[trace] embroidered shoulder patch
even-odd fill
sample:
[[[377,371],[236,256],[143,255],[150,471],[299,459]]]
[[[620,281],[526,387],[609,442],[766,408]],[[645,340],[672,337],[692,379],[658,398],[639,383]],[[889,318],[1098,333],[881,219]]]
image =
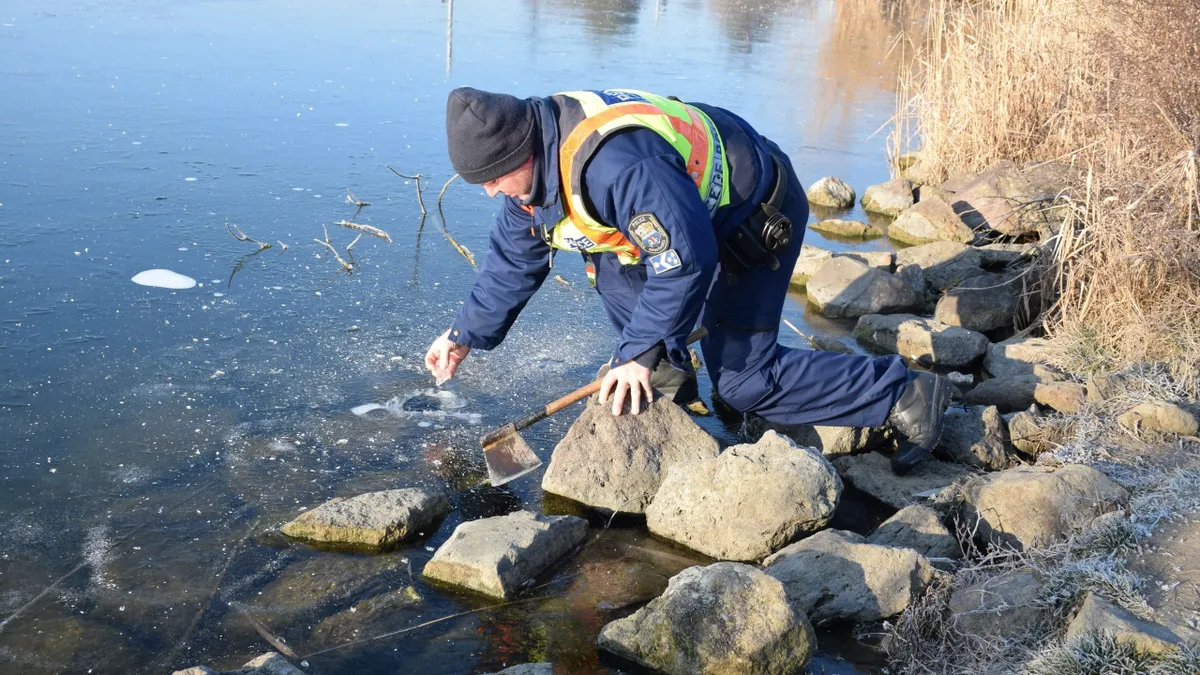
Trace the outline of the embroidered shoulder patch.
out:
[[[678,254],[673,248],[651,258],[649,260],[655,274],[661,274],[680,267],[682,263]]]
[[[653,213],[645,212],[636,215],[630,220],[628,230],[630,237],[636,245],[648,254],[655,255],[667,251],[670,247],[670,239],[665,229]]]

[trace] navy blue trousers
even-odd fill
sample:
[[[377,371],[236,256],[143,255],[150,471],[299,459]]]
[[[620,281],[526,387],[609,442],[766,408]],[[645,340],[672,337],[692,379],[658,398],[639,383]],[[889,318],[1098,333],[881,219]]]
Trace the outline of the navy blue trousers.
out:
[[[780,265],[775,271],[761,266],[732,276],[719,268],[702,312],[702,322],[710,334],[700,343],[703,357],[715,391],[726,404],[744,413],[752,412],[775,423],[865,427],[883,425],[910,374],[900,356],[873,357],[787,348],[777,343],[783,307],[808,220],[807,196],[787,160],[789,186],[782,211],[792,220],[795,230],[791,246],[778,254]],[[643,266],[621,266],[607,253],[598,266],[597,287],[611,323],[619,332],[629,322],[646,275]]]

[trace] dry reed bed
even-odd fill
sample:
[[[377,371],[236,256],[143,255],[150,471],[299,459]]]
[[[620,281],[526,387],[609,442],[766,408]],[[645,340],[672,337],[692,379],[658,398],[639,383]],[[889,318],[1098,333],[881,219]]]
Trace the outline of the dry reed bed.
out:
[[[1046,256],[1038,291],[1042,296],[1043,326],[1064,345],[1063,362],[1077,372],[1114,369],[1142,361],[1167,362],[1195,397],[1200,378],[1200,87],[1200,4],[1190,0],[1139,2],[1132,0],[926,0],[917,11],[926,17],[921,38],[906,46],[916,54],[910,66],[902,70],[898,112],[889,147],[896,153],[920,145],[923,164],[942,176],[983,169],[1002,158],[1021,162],[1064,161],[1079,167],[1083,181],[1070,193],[1071,217],[1052,244],[1055,256]]]

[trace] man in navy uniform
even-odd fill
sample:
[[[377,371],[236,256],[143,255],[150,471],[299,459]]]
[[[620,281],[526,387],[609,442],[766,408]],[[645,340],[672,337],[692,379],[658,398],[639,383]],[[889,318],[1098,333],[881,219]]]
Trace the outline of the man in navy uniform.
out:
[[[547,277],[556,250],[580,252],[619,338],[601,389],[601,400],[620,415],[627,398],[633,415],[652,399],[652,386],[663,393],[686,388],[695,379],[685,341],[699,321],[709,332],[700,344],[716,395],[731,408],[778,423],[865,427],[889,425],[901,440],[891,465],[897,474],[909,471],[929,454],[940,435],[949,389],[941,376],[909,370],[898,356],[872,357],[793,349],[776,344],[782,309],[808,217],[808,200],[785,153],[736,115],[721,108],[630,90],[580,91],[528,99],[460,87],[449,94],[447,106],[448,149],[452,164],[465,181],[506,197],[490,236],[490,248],[473,289],[448,331],[436,339],[426,354],[426,366],[441,379],[449,378],[473,348],[490,349],[501,343],[523,307]]]

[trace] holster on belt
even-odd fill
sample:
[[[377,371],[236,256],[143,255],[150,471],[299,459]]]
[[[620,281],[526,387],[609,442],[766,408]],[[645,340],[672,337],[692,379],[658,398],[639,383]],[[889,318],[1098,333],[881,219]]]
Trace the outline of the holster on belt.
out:
[[[775,175],[766,201],[758,205],[747,220],[737,226],[723,244],[720,254],[721,263],[727,274],[736,274],[755,267],[767,267],[773,271],[781,266],[775,252],[790,246],[793,229],[791,222],[780,210],[786,197],[788,182],[786,169],[781,159],[772,152]]]

